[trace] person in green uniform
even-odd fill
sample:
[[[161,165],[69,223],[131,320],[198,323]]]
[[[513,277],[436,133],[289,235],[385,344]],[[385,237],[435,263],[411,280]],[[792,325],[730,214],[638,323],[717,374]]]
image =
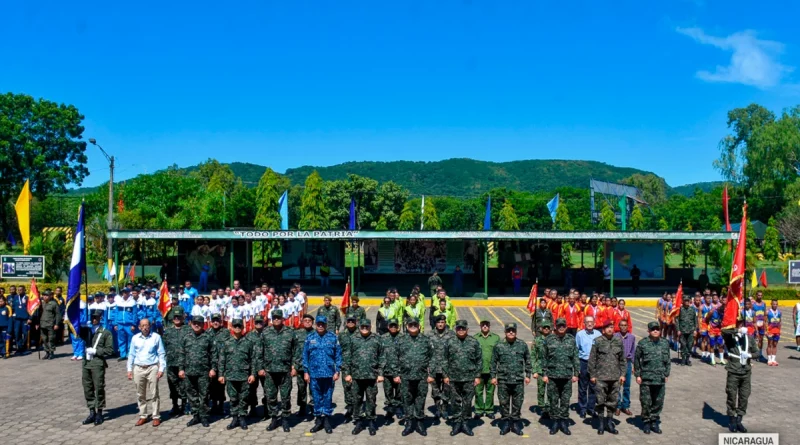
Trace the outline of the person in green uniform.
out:
[[[453,418],[451,436],[455,436],[460,432],[472,437],[474,434],[468,423],[472,415],[472,403],[475,393],[475,388],[480,382],[480,376],[483,364],[481,347],[476,338],[468,336],[468,324],[466,320],[457,320],[455,324],[455,336],[450,338],[445,344],[445,353],[443,370],[445,375],[444,381],[451,389],[451,403]]]
[[[296,402],[298,407],[297,416],[305,420],[310,420],[313,416],[313,408],[314,404],[313,399],[309,394],[309,383],[304,380],[302,361],[305,341],[309,334],[314,332],[314,317],[310,314],[306,313],[302,318],[301,327],[295,331],[296,340],[295,359],[294,367],[297,372],[296,380],[297,390]]]
[[[371,436],[376,435],[377,427],[375,422],[376,416],[376,398],[378,390],[377,384],[384,381],[383,370],[387,359],[383,354],[381,338],[371,331],[371,321],[365,317],[359,324],[359,335],[353,335],[348,348],[343,350],[342,373],[345,377],[345,382],[351,383],[354,387],[356,395],[354,407],[355,426],[351,433],[355,436],[367,428]]]
[[[230,330],[222,327],[222,315],[218,313],[211,316],[211,328],[206,333],[213,339],[216,356],[212,359],[218,371],[219,355],[219,351],[223,346],[231,337]],[[211,405],[210,414],[224,415],[223,409],[225,398],[225,384],[219,382],[219,378],[213,378],[210,383],[209,390]]]
[[[535,337],[541,334],[540,327],[545,320],[549,320],[550,325],[552,330],[553,321],[554,322],[552,313],[547,307],[547,300],[544,298],[539,298],[539,305],[531,316],[531,322],[532,320],[531,328],[532,332]]]
[[[183,306],[180,306],[179,295],[175,286],[171,286],[170,291],[170,297],[171,305],[164,317],[165,324],[171,324],[176,309],[180,307],[183,311]]]
[[[250,386],[254,381],[260,359],[257,346],[243,336],[244,323],[242,319],[232,319],[231,324],[233,332],[230,339],[221,344],[219,352],[219,375],[218,380],[221,384],[225,384],[230,402],[231,422],[227,427],[228,431],[238,426],[244,430],[248,429],[246,420],[247,408],[246,404]]]
[[[441,418],[446,420],[448,417],[450,393],[450,387],[445,383],[444,366],[445,353],[444,346],[447,341],[455,336],[454,332],[450,330],[446,323],[446,316],[442,314],[435,319],[434,329],[430,333],[431,342],[433,349],[433,354],[431,363],[432,373],[434,380],[431,390],[431,394],[435,405],[434,415],[437,419]]]
[[[541,377],[543,377],[543,367],[544,345],[546,338],[550,335],[552,326],[549,319],[544,319],[538,324],[539,334],[535,338],[531,346],[532,377],[537,381],[537,405],[539,409],[540,416],[544,419],[550,419],[546,390],[547,386]]]
[[[433,319],[436,320],[440,315],[445,317],[447,327],[451,330],[455,329],[456,317],[456,312],[454,306],[448,304],[446,300],[443,299],[438,301],[438,307],[434,310],[433,315]]]
[[[209,427],[209,407],[207,402],[210,379],[216,378],[216,364],[213,359],[216,355],[214,338],[204,331],[205,317],[197,315],[192,318],[191,325],[191,332],[184,335],[180,344],[179,355],[179,376],[184,382],[186,392],[191,408],[192,419],[187,423],[187,428],[201,423],[203,427]]]
[[[89,411],[89,415],[81,424],[86,425],[91,424],[98,425],[103,424],[103,410],[105,406],[105,370],[108,366],[105,360],[114,354],[112,333],[104,328],[101,324],[103,317],[103,310],[96,309],[91,311],[90,316],[91,324],[89,329],[82,329],[86,346],[82,363],[82,383],[85,397]]]
[[[661,329],[658,322],[654,321],[647,324],[649,336],[639,341],[634,354],[634,373],[637,382],[640,386],[640,400],[642,412],[643,430],[644,434],[650,434],[651,431],[661,435],[660,422],[660,415],[663,408],[666,384],[670,373],[670,353],[668,341],[661,338]]]
[[[353,336],[358,334],[358,330],[356,329],[357,321],[354,316],[347,316],[345,322],[345,329],[338,334],[339,343],[341,347],[342,351],[343,365],[345,358],[345,351],[349,350],[351,341]],[[355,403],[356,394],[352,382],[343,381],[343,387],[345,403],[345,424],[353,419],[353,411]]]
[[[354,317],[357,321],[366,318],[366,312],[364,308],[359,305],[360,300],[358,296],[353,296],[351,299],[351,303],[349,307],[345,310],[345,317]]]
[[[55,339],[62,321],[62,314],[61,309],[57,301],[53,299],[52,294],[49,290],[44,292],[44,296],[39,323],[40,323],[41,337],[44,349],[46,353],[44,359],[46,360],[54,358],[55,350]]]
[[[577,382],[580,371],[580,365],[575,337],[567,333],[567,321],[563,318],[558,318],[556,322],[556,331],[554,335],[548,336],[544,343],[543,354],[542,379],[547,389],[547,396],[550,407],[550,416],[552,420],[549,433],[554,436],[560,429],[565,435],[571,435],[569,428],[569,404],[572,394],[572,384]]]
[[[405,326],[408,327],[408,320],[412,319],[416,319],[418,320],[420,332],[424,332],[425,328],[424,324],[425,316],[425,308],[423,303],[419,299],[419,295],[413,294],[408,297],[407,303],[405,306],[404,311]]]
[[[614,323],[606,318],[599,327],[603,334],[594,340],[588,362],[588,370],[591,382],[595,385],[596,401],[596,410],[598,426],[598,434],[603,435],[606,429],[610,434],[617,434],[613,417],[618,402],[620,385],[624,384],[627,365],[621,339],[614,336]],[[605,419],[603,413],[605,407],[606,414]]]
[[[422,436],[426,436],[427,432],[424,422],[424,408],[428,385],[434,381],[431,371],[432,349],[430,338],[425,335],[421,335],[419,319],[413,318],[408,318],[406,328],[408,333],[398,341],[396,349],[399,376],[394,377],[394,382],[400,384],[405,414],[405,427],[401,434],[405,437],[415,431]]]
[[[476,388],[475,413],[475,419],[479,418],[483,416],[493,419],[495,414],[494,401],[495,386],[491,381],[490,369],[493,349],[500,341],[500,336],[495,333],[491,332],[491,322],[487,319],[480,320],[480,332],[474,335],[481,348],[482,356],[482,366],[480,376],[480,381]]]
[[[385,359],[383,387],[384,395],[384,400],[385,420],[388,425],[391,421],[393,416],[402,417],[402,400],[400,388],[400,384],[394,382],[394,378],[399,375],[399,364],[397,361],[397,344],[404,334],[400,332],[399,324],[397,319],[389,319],[388,326],[389,331],[381,336],[382,348]]]
[[[327,329],[328,331],[338,335],[342,321],[340,309],[332,305],[332,298],[328,295],[324,295],[324,304],[318,310],[316,316],[325,316],[327,321]]]
[[[694,344],[694,337],[698,328],[698,323],[697,310],[691,304],[691,299],[684,298],[678,314],[676,324],[680,347],[681,363],[686,366],[691,366],[690,358],[692,345]]]
[[[269,410],[272,420],[267,427],[267,431],[272,431],[281,426],[285,432],[290,432],[290,427],[288,419],[291,412],[291,388],[292,378],[296,376],[297,372],[295,367],[297,342],[294,331],[284,324],[282,309],[277,309],[272,312],[272,326],[264,331],[260,338],[261,342],[257,346],[261,360],[258,373],[259,377],[265,377],[266,399],[265,407]]]
[[[250,386],[248,401],[247,401],[249,408],[248,417],[257,417],[258,393],[259,384],[264,395],[262,402],[264,406],[264,412],[263,419],[269,418],[269,409],[266,402],[266,381],[264,376],[257,375],[255,380]],[[262,314],[255,315],[253,321],[254,329],[245,334],[246,338],[256,345],[261,345],[261,337],[265,327],[265,321]]]
[[[751,388],[752,367],[751,359],[759,356],[760,351],[754,337],[748,335],[747,329],[744,325],[744,319],[737,321],[737,332],[733,335],[723,332],[730,359],[726,365],[727,376],[726,381],[726,406],[729,419],[728,427],[730,432],[748,433],[741,421],[746,414]]]
[[[505,339],[494,346],[490,370],[493,384],[497,385],[497,389],[501,415],[500,435],[504,435],[511,431],[518,435],[522,436],[521,409],[524,399],[524,385],[530,384],[531,370],[530,354],[525,342],[516,340],[517,327],[516,323],[506,323],[505,328]]]
[[[186,403],[187,399],[186,389],[183,381],[179,376],[179,369],[181,346],[184,337],[189,331],[184,325],[184,319],[185,313],[183,307],[179,306],[172,309],[172,325],[165,328],[162,337],[166,353],[167,366],[166,371],[170,397],[172,401],[172,409],[169,415],[176,416],[183,415],[188,407]]]

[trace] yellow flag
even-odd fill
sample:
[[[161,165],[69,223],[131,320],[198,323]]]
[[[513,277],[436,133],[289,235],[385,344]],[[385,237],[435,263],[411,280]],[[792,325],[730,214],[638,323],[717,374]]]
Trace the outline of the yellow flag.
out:
[[[16,202],[15,207],[16,213],[25,253],[27,254],[30,240],[30,203],[32,196],[30,191],[29,180],[26,181]]]
[[[752,272],[751,279],[751,289],[754,289],[758,287],[758,282],[756,273],[755,268]]]

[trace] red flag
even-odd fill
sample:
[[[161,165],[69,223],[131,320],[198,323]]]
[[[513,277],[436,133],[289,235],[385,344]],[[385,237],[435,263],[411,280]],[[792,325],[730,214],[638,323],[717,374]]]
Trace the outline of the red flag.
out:
[[[762,269],[762,273],[760,276],[760,283],[762,287],[767,288],[768,286],[766,272],[765,268],[763,271]]]
[[[350,292],[351,292],[349,279],[346,285],[345,290],[343,296],[340,306],[341,312],[346,315],[346,311],[350,306]]]
[[[670,317],[673,318],[678,314],[682,305],[683,295],[682,280],[677,290],[675,298],[673,302],[673,307],[670,313]]]
[[[39,307],[40,305],[40,295],[34,278],[33,280],[32,278],[30,288],[30,296],[27,303],[27,310],[28,314],[32,316]]]
[[[535,311],[536,305],[536,299],[538,292],[538,278],[535,283],[532,287],[527,305],[527,310],[528,308],[529,313],[533,313]]]
[[[743,213],[736,250],[734,255],[731,274],[730,282],[727,295],[728,299],[724,313],[722,329],[735,329],[736,321],[741,315],[741,307],[743,299],[745,268],[746,238],[747,219],[746,210],[746,202],[743,207]]]
[[[168,289],[167,281],[164,280],[159,290],[159,296],[158,309],[164,318],[171,307],[171,301]]]

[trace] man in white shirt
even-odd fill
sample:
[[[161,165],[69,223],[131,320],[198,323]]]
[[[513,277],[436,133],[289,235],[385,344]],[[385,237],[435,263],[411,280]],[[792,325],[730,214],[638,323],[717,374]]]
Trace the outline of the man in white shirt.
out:
[[[132,338],[127,363],[127,376],[129,380],[133,380],[137,390],[137,397],[139,416],[136,426],[144,425],[152,416],[154,428],[160,425],[160,404],[158,386],[158,381],[163,375],[166,365],[166,352],[161,337],[156,333],[152,332],[149,319],[142,319],[139,324],[139,332]]]

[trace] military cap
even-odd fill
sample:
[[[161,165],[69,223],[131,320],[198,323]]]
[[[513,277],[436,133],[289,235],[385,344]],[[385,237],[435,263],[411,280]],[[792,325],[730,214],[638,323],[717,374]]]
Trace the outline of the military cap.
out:
[[[561,317],[556,320],[556,326],[567,326],[567,323],[565,318]]]
[[[87,300],[90,299],[94,300],[92,299],[94,299],[94,295],[93,294],[89,294],[86,296]]]
[[[303,315],[302,319],[309,319],[313,321],[314,319],[314,317],[310,314],[307,313]]]
[[[652,321],[647,324],[648,331],[656,330],[660,330],[660,326],[658,322],[654,321]]]
[[[364,319],[362,319],[359,324],[360,327],[365,327],[363,326],[371,327],[371,320],[366,318]]]
[[[394,318],[393,318],[388,321],[388,326],[392,326],[393,325],[395,326],[399,326],[398,320]]]
[[[198,316],[193,316],[191,322],[194,323],[201,324],[205,323],[205,318],[201,315],[196,315]]]
[[[43,295],[48,296],[52,295],[52,292],[48,289],[43,292]]]
[[[275,309],[272,313],[272,318],[278,318],[282,319],[284,315],[282,310],[280,309]]]
[[[254,323],[264,323],[264,317],[260,314],[259,314],[254,317]]]
[[[517,326],[516,323],[511,322],[505,324],[505,331],[507,331],[511,330],[515,331],[517,330]]]
[[[179,306],[175,306],[173,312],[173,316],[176,317],[181,317],[185,316],[185,311],[183,307]]]
[[[90,311],[90,318],[102,318],[104,314],[103,313],[104,311],[100,309],[94,309]]]
[[[346,322],[356,322],[357,320],[357,319],[354,315],[350,315],[346,317]]]
[[[406,325],[413,325],[411,324],[419,325],[419,319],[415,317],[410,317],[406,323]]]
[[[548,319],[544,319],[539,326],[541,328],[547,327],[548,328],[552,328],[552,324],[550,320]]]
[[[315,323],[321,323],[327,325],[327,317],[323,315],[318,315],[315,320]]]
[[[468,324],[467,320],[457,320],[455,324],[455,327],[456,329],[461,328],[468,328]]]
[[[233,319],[231,323],[231,326],[234,327],[244,327],[244,324],[242,319]]]
[[[483,318],[485,319],[481,319],[480,322],[481,325],[485,324],[490,325],[491,323],[489,319]]]
[[[216,313],[211,315],[211,319],[212,321],[217,320],[221,321],[222,319],[222,317],[220,313]]]
[[[101,291],[97,291],[94,296],[97,298],[104,298],[105,296],[105,294]]]
[[[439,315],[435,317],[435,322],[444,321],[446,321],[447,318],[446,315],[442,314]]]

